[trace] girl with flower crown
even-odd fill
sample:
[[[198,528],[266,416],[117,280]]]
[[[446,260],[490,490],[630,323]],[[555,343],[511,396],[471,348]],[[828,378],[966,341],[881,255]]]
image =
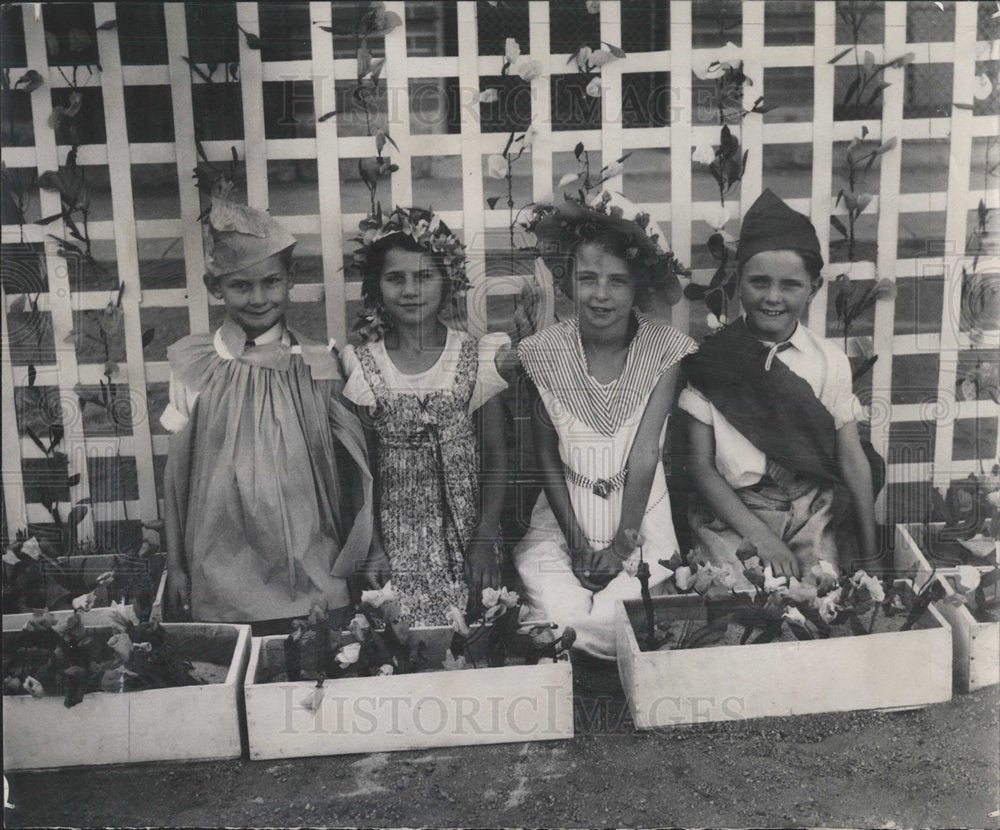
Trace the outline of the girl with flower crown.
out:
[[[626,222],[622,208],[602,199],[595,208],[570,201],[536,213],[533,230],[556,285],[573,300],[577,315],[523,340],[517,353],[531,382],[534,453],[545,484],[533,511],[529,530],[515,549],[514,557],[531,617],[575,628],[575,648],[599,658],[614,659],[615,647],[612,619],[616,599],[639,598],[642,585],[636,575],[642,537],[654,587],[670,575],[656,560],[671,557],[677,546],[662,460],[667,415],[673,403],[680,359],[697,348],[693,340],[675,329],[640,315],[636,308],[651,299],[675,303],[680,293],[677,264],[646,231],[648,216]]]
[[[498,530],[505,489],[507,463],[503,409],[498,394],[508,387],[499,370],[511,341],[505,333],[488,334],[478,339],[443,322],[442,314],[465,288],[464,246],[438,218],[425,211],[396,209],[383,223],[368,218],[363,224],[362,249],[357,256],[363,271],[362,293],[366,307],[360,330],[362,345],[345,347],[342,357],[348,378],[343,394],[360,408],[372,452],[376,499],[376,534],[384,546],[393,586],[412,625],[449,624],[449,606],[465,609],[482,595],[482,588],[500,586]],[[490,471],[488,480],[480,475],[481,469]]]

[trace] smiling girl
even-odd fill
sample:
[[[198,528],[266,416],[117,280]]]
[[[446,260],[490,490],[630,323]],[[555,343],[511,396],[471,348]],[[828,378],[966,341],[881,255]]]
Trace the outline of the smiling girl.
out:
[[[287,630],[291,618],[307,614],[314,603],[325,603],[331,610],[348,606],[347,577],[365,564],[371,541],[371,484],[363,433],[355,415],[339,401],[344,379],[329,346],[308,341],[284,323],[294,277],[292,254],[295,238],[267,213],[231,202],[227,189],[214,195],[209,221],[205,284],[211,294],[224,303],[226,318],[217,332],[187,336],[167,349],[171,371],[169,401],[160,422],[172,433],[165,477],[165,507],[169,605],[176,616],[203,621],[251,622],[257,635]]]
[[[441,317],[452,301],[452,291],[465,289],[463,246],[443,223],[426,211],[397,209],[374,234],[365,251],[362,292],[366,307],[365,342],[356,348],[346,347],[343,356],[348,379],[344,395],[361,408],[375,466],[377,538],[382,540],[394,588],[412,625],[447,625],[450,605],[463,611],[480,596],[483,587],[499,587],[498,534],[507,470],[504,415],[498,394],[508,386],[497,370],[510,343],[506,334],[489,334],[479,339],[444,324]]]
[[[858,403],[852,391],[851,370],[846,356],[834,345],[810,332],[800,321],[821,284],[822,259],[816,232],[808,220],[766,189],[745,216],[736,255],[740,269],[739,296],[745,315],[709,339],[689,362],[689,387],[682,393],[679,406],[689,414],[690,472],[700,497],[689,513],[698,542],[695,560],[729,568],[741,590],[753,591],[735,551],[748,539],[775,575],[823,582],[857,558],[870,563],[877,559],[872,473],[857,431]],[[834,532],[846,524],[849,532]]]
[[[575,649],[606,660],[615,658],[613,616],[615,599],[640,597],[640,583],[626,562],[636,565],[635,530],[644,535],[653,586],[670,575],[656,560],[670,558],[677,548],[662,460],[667,414],[672,407],[680,359],[695,349],[694,341],[677,330],[636,313],[654,290],[678,293],[675,261],[645,232],[646,218],[637,223],[568,200],[543,217],[534,229],[556,284],[573,299],[577,315],[522,341],[518,357],[532,382],[534,454],[545,485],[532,514],[530,528],[515,550],[515,561],[532,617],[576,629]]]

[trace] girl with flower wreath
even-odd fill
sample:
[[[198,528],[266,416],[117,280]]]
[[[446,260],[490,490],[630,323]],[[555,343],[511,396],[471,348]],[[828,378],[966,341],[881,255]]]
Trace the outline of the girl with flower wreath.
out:
[[[360,409],[373,459],[376,500],[376,535],[384,546],[383,565],[388,567],[405,616],[414,625],[450,624],[449,606],[473,611],[484,589],[500,585],[498,533],[507,475],[504,413],[498,396],[508,385],[499,370],[510,347],[510,337],[500,332],[478,338],[443,323],[443,313],[457,302],[466,288],[463,245],[440,219],[426,210],[397,208],[382,221],[371,217],[362,223],[361,249],[355,257],[362,269],[365,310],[358,331],[364,343],[345,347],[342,357],[348,380],[343,394]]]
[[[523,340],[517,353],[531,382],[534,453],[545,484],[533,511],[529,530],[515,549],[514,557],[531,619],[547,619],[576,631],[575,648],[598,658],[613,659],[616,654],[612,621],[615,600],[640,597],[641,587],[637,574],[640,552],[636,546],[643,536],[652,586],[662,583],[670,574],[656,559],[671,557],[677,547],[662,459],[667,416],[674,401],[680,359],[696,350],[695,342],[678,330],[640,315],[637,309],[652,301],[674,303],[680,297],[679,266],[647,231],[648,215],[625,221],[622,207],[605,194],[594,207],[572,201],[536,212],[532,227],[556,285],[573,300],[577,315]]]

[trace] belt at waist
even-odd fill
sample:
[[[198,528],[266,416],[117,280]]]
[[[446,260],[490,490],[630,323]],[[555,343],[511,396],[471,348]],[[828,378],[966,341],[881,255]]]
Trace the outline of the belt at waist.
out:
[[[602,498],[607,499],[612,492],[623,488],[628,472],[627,466],[610,478],[594,480],[586,477],[564,464],[564,474],[567,482],[588,490]]]

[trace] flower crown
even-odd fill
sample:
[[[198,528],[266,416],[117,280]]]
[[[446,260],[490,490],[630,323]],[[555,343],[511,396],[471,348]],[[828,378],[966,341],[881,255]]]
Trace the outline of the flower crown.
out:
[[[658,229],[647,212],[636,212],[631,219],[625,219],[625,207],[632,207],[624,198],[615,199],[606,189],[589,202],[569,197],[560,205],[536,205],[525,225],[526,230],[535,234],[537,242],[534,248],[537,254],[549,262],[557,263],[580,243],[600,237],[610,236],[618,241],[627,261],[644,266],[649,271],[651,289],[664,292],[666,301],[674,305],[680,298],[681,290],[678,276],[690,276],[690,270],[683,267],[671,251],[661,249]]]
[[[464,296],[469,287],[465,266],[466,258],[464,244],[431,209],[395,207],[390,213],[383,215],[380,204],[376,213],[368,216],[359,223],[360,234],[351,239],[360,245],[352,254],[353,264],[365,281],[368,258],[375,243],[394,234],[403,234],[438,259],[445,271],[450,285],[452,302]],[[366,289],[366,282],[362,282],[362,295],[365,305],[353,330],[366,340],[380,339],[389,326],[386,316]]]
[[[432,209],[397,207],[383,217],[380,207],[376,214],[368,216],[359,223],[360,234],[351,239],[360,245],[353,255],[353,263],[363,276],[366,263],[372,246],[383,238],[399,233],[408,236],[421,247],[439,258],[445,269],[453,290],[464,290],[469,286],[465,270],[465,246]]]

